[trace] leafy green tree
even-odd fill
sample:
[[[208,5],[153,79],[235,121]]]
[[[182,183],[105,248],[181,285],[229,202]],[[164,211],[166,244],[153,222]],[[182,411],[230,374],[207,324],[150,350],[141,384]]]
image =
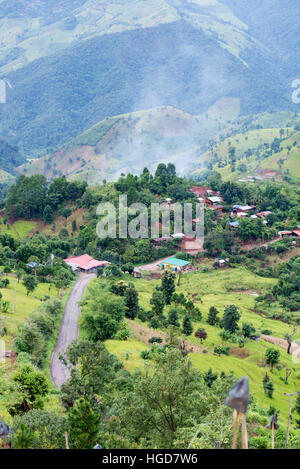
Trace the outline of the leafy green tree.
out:
[[[160,291],[159,290],[155,290],[152,295],[152,296],[150,300],[150,304],[152,305],[152,309],[153,313],[159,317],[161,317],[163,314],[164,309],[165,305],[165,298],[164,294]]]
[[[238,322],[241,316],[239,312],[237,307],[234,305],[227,305],[225,309],[223,318],[222,323],[224,329],[230,331],[228,332],[234,333],[239,329]]]
[[[147,436],[153,446],[163,448],[170,448],[177,431],[181,427],[195,414],[195,400],[199,392],[199,378],[197,372],[191,367],[190,360],[184,356],[177,350],[171,348],[164,354],[157,354],[152,365],[154,368],[153,372],[142,373],[135,379],[132,390],[120,396],[118,413],[128,437],[134,440]]]
[[[134,264],[130,262],[127,263],[122,265],[121,270],[124,272],[129,272],[127,273],[132,274],[134,271]]]
[[[37,285],[37,283],[34,276],[32,275],[25,275],[23,279],[23,284],[25,287],[27,292],[27,296],[31,293],[33,292]]]
[[[69,429],[69,438],[71,449],[92,449],[97,442],[99,432],[100,416],[94,413],[88,401],[81,397],[77,402],[76,400],[74,407],[69,410],[67,417]]]
[[[189,357],[170,345],[164,354],[155,354],[145,372],[138,373],[133,379],[131,387],[126,393],[122,392],[116,403],[116,413],[119,424],[115,426],[115,438],[126,435],[126,439],[130,440],[128,447],[134,447],[134,443],[140,447],[173,448],[187,448],[202,426],[206,428],[209,424],[213,425],[214,435],[210,434],[209,439],[210,445],[218,447],[226,447],[226,438],[228,447],[232,444],[227,431],[232,431],[232,411],[223,405],[226,395],[233,384],[234,378],[229,377],[215,382],[212,389],[206,385],[199,370],[193,367]],[[220,409],[220,414],[215,419],[216,409]],[[193,447],[207,447],[202,440],[202,445]],[[225,431],[226,437],[222,437],[222,430]]]
[[[173,295],[175,291],[175,278],[176,278],[174,273],[167,270],[163,273],[162,278],[161,285],[161,289],[163,293],[165,298],[165,302],[167,305],[171,304],[171,300]]]
[[[182,333],[187,336],[191,335],[193,331],[193,328],[189,315],[187,315],[184,317],[183,324]]]
[[[25,352],[31,356],[31,360],[37,365],[41,364],[42,361],[45,355],[45,351],[46,347],[44,338],[37,325],[38,324],[30,323],[28,320],[20,329],[17,337],[14,342],[14,349],[16,353]]]
[[[66,352],[61,358],[64,364],[69,367],[71,374],[70,379],[61,386],[61,397],[63,405],[66,409],[71,408],[76,400],[83,397],[90,402],[94,410],[99,408],[99,402],[96,397],[101,395],[101,401],[106,401],[110,402],[112,398],[114,380],[117,380],[117,389],[119,384],[122,386],[124,380],[129,378],[129,373],[124,370],[121,362],[113,355],[109,353],[102,342],[79,341],[81,342],[71,344],[68,348]]]
[[[272,371],[274,366],[275,365],[279,363],[280,355],[280,351],[275,349],[276,348],[268,348],[265,353],[265,361],[271,368]]]
[[[95,295],[90,294],[84,302],[82,326],[87,333],[90,340],[94,342],[107,340],[115,335],[118,329],[119,325],[125,314],[125,308],[124,299],[110,293],[101,291],[98,286],[98,289],[94,289]]]
[[[13,377],[13,380],[19,393],[19,397],[16,403],[10,406],[8,410],[11,415],[21,415],[35,408],[42,408],[43,404],[43,398],[48,394],[48,385],[46,377],[41,372],[37,372],[32,365],[27,364],[22,366]]]

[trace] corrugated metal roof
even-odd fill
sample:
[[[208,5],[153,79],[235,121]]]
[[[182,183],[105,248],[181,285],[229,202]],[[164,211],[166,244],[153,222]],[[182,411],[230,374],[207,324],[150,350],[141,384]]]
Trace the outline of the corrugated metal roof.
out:
[[[190,264],[190,262],[179,259],[172,257],[165,260],[164,259],[163,264],[168,264],[176,266],[183,267],[189,264]]]
[[[88,255],[85,254],[85,255],[64,259],[65,262],[77,266],[82,269],[85,270],[89,270],[93,268],[96,268],[101,266],[108,265],[108,262],[104,261],[98,261],[94,259]]]

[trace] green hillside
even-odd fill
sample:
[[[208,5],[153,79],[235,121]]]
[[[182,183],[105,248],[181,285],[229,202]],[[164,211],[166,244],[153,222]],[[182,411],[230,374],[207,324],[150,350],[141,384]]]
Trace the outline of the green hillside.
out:
[[[211,107],[205,115],[194,116],[172,107],[163,107],[121,115],[111,118],[107,118],[81,134],[59,150],[51,153],[44,157],[30,161],[16,170],[20,173],[30,175],[42,173],[51,179],[58,175],[65,174],[71,179],[78,178],[86,180],[91,184],[99,183],[104,179],[113,180],[119,177],[121,173],[127,173],[132,170],[134,174],[140,173],[146,164],[151,171],[161,162],[173,162],[181,172],[188,171],[190,166],[194,164],[203,147],[207,144],[208,139],[227,129],[230,122],[239,115],[239,100],[223,100]]]
[[[241,313],[240,326],[244,322],[252,324],[257,331],[270,330],[275,337],[284,338],[284,334],[290,330],[292,326],[268,318],[253,312],[255,305],[255,295],[261,294],[270,290],[277,283],[275,279],[262,278],[253,274],[241,267],[224,271],[212,271],[183,275],[179,286],[176,290],[177,293],[184,293],[188,298],[192,298],[193,303],[200,308],[203,317],[200,322],[193,322],[194,332],[199,328],[204,328],[207,333],[207,340],[201,345],[199,340],[193,334],[187,338],[190,344],[200,346],[205,349],[208,353],[192,353],[191,355],[194,365],[206,373],[210,367],[215,372],[234,372],[237,378],[247,375],[249,379],[251,392],[261,407],[268,409],[271,404],[280,411],[281,420],[287,421],[289,401],[282,398],[284,392],[293,392],[299,388],[299,379],[300,365],[293,362],[283,349],[278,348],[281,354],[280,358],[281,370],[274,370],[271,375],[275,390],[273,399],[268,398],[263,392],[262,379],[267,370],[262,364],[265,352],[271,345],[262,340],[258,342],[249,340],[242,350],[236,345],[218,337],[221,329],[207,324],[207,318],[210,307],[215,306],[222,317],[225,306],[233,303],[239,307]],[[139,337],[135,336],[135,328],[131,325],[132,335],[129,341],[109,340],[106,344],[110,352],[116,354],[130,371],[143,367],[145,363],[141,358],[140,353],[149,347]],[[135,279],[131,277],[129,282],[133,282],[139,294],[141,306],[147,311],[151,306],[149,302],[152,294],[159,281],[144,279]],[[233,347],[230,356],[219,357],[213,353],[215,345],[220,343]],[[293,370],[293,376],[286,385],[282,379],[287,366]],[[160,331],[152,329],[148,335],[157,336]],[[136,319],[136,323],[143,327],[148,325]],[[294,339],[300,339],[300,332],[298,331]]]
[[[240,126],[240,131],[232,132],[232,136],[224,138],[224,135],[209,143],[207,151],[202,153],[198,161],[198,168],[194,167],[193,175],[199,176],[208,169],[218,171],[224,180],[232,180],[257,177],[261,178],[274,177],[281,178],[288,175],[296,179],[300,177],[299,158],[299,131],[300,115],[281,112],[272,114],[263,114],[255,117],[249,121],[245,120]]]
[[[288,171],[292,177],[300,179],[300,130],[299,132],[294,133],[288,138],[281,143],[282,150],[274,155],[271,156],[262,162],[261,167],[264,169],[273,169],[279,171],[284,172]]]

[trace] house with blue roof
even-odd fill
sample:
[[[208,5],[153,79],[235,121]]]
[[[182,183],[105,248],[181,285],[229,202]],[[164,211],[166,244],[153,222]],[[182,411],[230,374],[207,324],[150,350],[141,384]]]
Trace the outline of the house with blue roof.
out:
[[[237,221],[233,221],[235,222],[230,222],[229,225],[230,228],[238,228],[239,224],[239,222]]]
[[[167,259],[160,262],[159,266],[160,266],[162,270],[166,269],[173,270],[176,272],[181,272],[185,270],[191,263],[188,261],[181,260],[174,257],[171,257]]]

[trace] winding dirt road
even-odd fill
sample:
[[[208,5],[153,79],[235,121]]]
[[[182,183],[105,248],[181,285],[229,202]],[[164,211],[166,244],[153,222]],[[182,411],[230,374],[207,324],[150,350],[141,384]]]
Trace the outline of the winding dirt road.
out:
[[[76,340],[78,337],[79,318],[81,310],[78,304],[83,297],[88,284],[96,275],[91,274],[81,274],[74,286],[67,302],[62,321],[55,349],[51,358],[50,370],[52,381],[59,389],[63,383],[69,379],[70,375],[69,371],[59,359],[59,355],[65,351],[72,341]]]

